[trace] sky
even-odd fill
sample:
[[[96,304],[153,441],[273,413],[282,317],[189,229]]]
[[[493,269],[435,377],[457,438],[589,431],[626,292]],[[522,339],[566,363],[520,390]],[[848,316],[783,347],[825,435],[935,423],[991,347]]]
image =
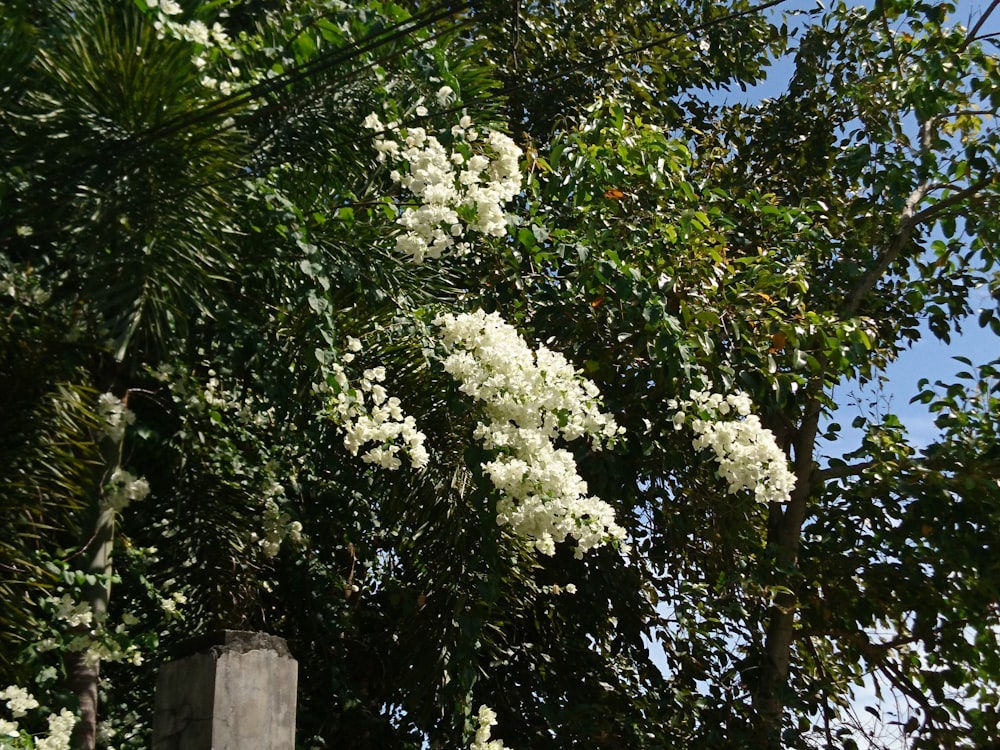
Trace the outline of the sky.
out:
[[[853,417],[869,414],[874,402],[877,412],[894,414],[903,422],[913,445],[924,448],[935,440],[934,417],[924,404],[910,402],[919,391],[918,382],[923,379],[953,383],[957,372],[969,369],[967,365],[954,360],[956,356],[967,357],[976,367],[1000,358],[1000,339],[989,329],[980,329],[975,319],[981,307],[997,304],[985,290],[977,290],[969,300],[974,314],[962,323],[962,333],[953,336],[950,343],[941,342],[924,327],[922,337],[887,367],[882,383],[861,388],[855,383],[842,386],[833,394],[841,406],[833,419],[844,426],[838,442],[821,447],[827,455],[839,455],[860,446],[861,432],[850,427]],[[906,707],[896,705],[887,691],[879,697],[874,683],[869,680],[855,695],[853,711],[863,725],[878,727],[880,746],[893,750],[905,748],[906,742],[893,720],[906,722]],[[767,80],[745,92],[735,91],[718,95],[717,102],[752,103],[784,92],[791,72],[791,61],[786,59],[771,67]],[[952,19],[966,26],[989,4],[983,0],[957,0],[957,10]],[[817,0],[788,0],[770,12],[780,17],[781,11],[816,8]],[[1000,13],[996,13],[980,32],[1000,32]],[[880,723],[869,709],[876,711],[882,719]],[[860,747],[868,745],[858,737]]]
[[[922,338],[890,365],[884,373],[885,379],[879,388],[871,387],[859,388],[856,383],[843,386],[834,393],[842,406],[833,419],[843,426],[838,444],[827,446],[830,456],[859,447],[861,432],[849,427],[854,417],[862,414],[876,400],[881,413],[890,412],[902,420],[914,445],[922,447],[932,443],[936,434],[932,415],[923,404],[909,402],[918,392],[917,383],[925,377],[933,384],[937,381],[954,382],[956,372],[969,369],[967,365],[954,361],[955,356],[967,357],[978,367],[1000,358],[1000,339],[989,329],[979,329],[975,317],[982,307],[996,304],[983,289],[969,301],[974,315],[963,322],[961,334],[954,336],[949,344],[939,341],[924,327]],[[785,92],[792,69],[791,58],[779,61],[770,68],[766,80],[744,92],[738,89],[717,95],[716,102],[755,103],[767,97],[775,97]],[[953,21],[968,26],[989,4],[983,0],[957,0]],[[769,12],[776,18],[789,11],[815,9],[821,0],[787,0]],[[995,13],[979,33],[1000,32],[1000,13]],[[794,17],[787,19],[790,27],[794,22]]]

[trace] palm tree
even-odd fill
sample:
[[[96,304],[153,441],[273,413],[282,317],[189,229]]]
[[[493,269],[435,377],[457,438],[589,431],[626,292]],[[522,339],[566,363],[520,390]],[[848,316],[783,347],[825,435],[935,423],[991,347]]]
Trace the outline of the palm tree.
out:
[[[431,88],[435,68],[474,100],[490,81],[482,70],[445,61],[425,43],[443,32],[456,35],[455,14],[462,9],[444,4],[414,15],[391,6],[382,17],[361,7],[318,12],[313,3],[249,3],[218,19],[221,33],[202,40],[200,21],[128,3],[22,1],[0,10],[4,81],[0,239],[2,268],[14,294],[6,300],[0,373],[8,395],[0,457],[8,483],[0,509],[19,532],[1,548],[9,601],[25,601],[15,592],[58,582],[43,574],[45,562],[80,569],[90,576],[82,594],[99,616],[110,606],[111,550],[117,533],[123,595],[131,597],[133,540],[162,542],[164,528],[203,563],[194,578],[181,553],[150,570],[162,580],[181,573],[193,598],[188,626],[280,625],[264,603],[273,564],[253,543],[267,486],[293,494],[285,470],[297,461],[304,480],[294,496],[299,505],[361,495],[368,480],[324,453],[333,429],[315,418],[324,398],[314,391],[325,355],[348,331],[362,335],[392,321],[398,310],[445,297],[464,282],[458,277],[403,263],[389,251],[381,196],[390,186],[359,124],[386,96],[387,80],[405,107]],[[178,395],[185,386],[204,392],[216,373],[258,418],[229,430]],[[84,749],[96,745],[98,665],[77,655],[69,661],[67,678],[82,707],[74,743]],[[102,499],[111,473],[123,461],[143,472],[155,487],[152,501],[121,516]],[[95,410],[98,393],[122,396],[139,415],[141,430],[114,444],[102,438]],[[33,603],[8,608],[10,643],[25,645],[39,636]],[[397,369],[420,388],[419,350],[397,348]],[[349,580],[352,572],[333,552],[312,572]],[[252,471],[233,470],[241,462],[254,463]]]

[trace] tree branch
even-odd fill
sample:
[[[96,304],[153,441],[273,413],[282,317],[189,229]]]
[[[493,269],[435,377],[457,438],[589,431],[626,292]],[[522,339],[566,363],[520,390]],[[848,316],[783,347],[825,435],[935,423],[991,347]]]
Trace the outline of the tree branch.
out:
[[[997,182],[1000,173],[995,172],[989,176],[953,193],[912,215],[911,220],[911,229],[933,220],[939,213],[972,197],[984,189]]]
[[[846,464],[842,466],[835,466],[816,471],[815,476],[817,482],[824,482],[832,480],[858,476],[866,470],[876,465],[876,461],[872,460],[854,464]]]
[[[932,187],[929,183],[923,182],[909,196],[903,209],[895,232],[889,240],[888,245],[872,266],[864,273],[845,304],[842,312],[845,317],[852,317],[857,314],[864,300],[893,263],[900,255],[909,241],[916,226],[913,219],[916,214],[916,208]]]
[[[923,726],[928,728],[933,722],[933,708],[924,693],[916,686],[911,683],[901,672],[897,666],[889,662],[885,662],[878,666],[878,670],[887,677],[892,686],[905,696],[919,704],[924,714]]]
[[[1000,4],[1000,0],[993,0],[988,8],[984,11],[976,22],[972,27],[961,44],[958,49],[959,53],[963,52],[972,42],[976,40],[976,35],[991,15]]]
[[[852,316],[856,314],[865,298],[871,291],[893,263],[901,254],[912,236],[915,229],[936,219],[942,213],[948,209],[970,199],[986,188],[996,183],[1000,174],[994,171],[991,175],[949,195],[919,211],[915,209],[927,196],[930,191],[941,186],[927,182],[922,183],[911,192],[901,213],[895,233],[891,237],[885,250],[862,277],[846,302],[842,311],[845,316]]]

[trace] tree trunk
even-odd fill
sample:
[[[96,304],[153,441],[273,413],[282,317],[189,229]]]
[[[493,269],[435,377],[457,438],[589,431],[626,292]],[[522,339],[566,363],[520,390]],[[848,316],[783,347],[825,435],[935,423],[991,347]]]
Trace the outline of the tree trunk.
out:
[[[789,590],[774,595],[765,637],[764,653],[760,661],[753,699],[758,718],[756,747],[776,750],[782,746],[782,721],[785,704],[794,631],[798,584],[797,580],[798,556],[802,528],[809,499],[813,493],[815,478],[814,450],[821,410],[820,403],[814,399],[809,402],[801,424],[792,441],[796,486],[787,505],[771,505],[768,535],[769,546],[775,550],[774,566],[776,573],[775,582]]]
[[[85,652],[73,652],[67,655],[66,662],[70,687],[77,697],[79,718],[74,728],[71,739],[71,747],[75,750],[94,750],[96,742],[99,670],[100,666],[98,661],[89,659]]]
[[[84,572],[97,576],[97,580],[84,588],[84,594],[93,614],[93,622],[97,625],[106,621],[110,591],[115,510],[102,504],[98,511],[93,535],[85,548],[85,559]],[[95,750],[98,708],[98,688],[100,672],[100,662],[86,652],[75,652],[67,656],[67,675],[69,684],[78,701],[79,707],[79,719],[72,736],[72,747],[76,750]]]

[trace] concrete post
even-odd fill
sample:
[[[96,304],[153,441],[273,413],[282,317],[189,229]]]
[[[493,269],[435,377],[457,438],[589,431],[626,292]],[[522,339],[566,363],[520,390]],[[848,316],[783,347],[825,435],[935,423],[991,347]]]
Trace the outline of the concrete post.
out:
[[[227,630],[204,635],[187,642],[177,652],[179,658],[161,667],[156,685],[152,750],[294,750],[297,673],[297,662],[291,657],[284,639],[268,634]]]

